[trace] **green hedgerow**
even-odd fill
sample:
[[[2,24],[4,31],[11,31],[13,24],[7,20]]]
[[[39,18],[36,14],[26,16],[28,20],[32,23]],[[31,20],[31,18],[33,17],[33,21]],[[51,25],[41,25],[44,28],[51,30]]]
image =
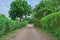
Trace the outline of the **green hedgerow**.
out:
[[[60,38],[60,12],[55,12],[57,13],[53,13],[43,18],[39,21],[40,23],[40,27],[46,30],[48,31],[46,32],[49,32],[53,34],[55,36],[59,38]]]
[[[0,15],[0,38],[3,34],[4,35],[7,33],[17,29],[22,27],[26,26],[28,22],[26,21],[21,22],[17,21],[12,21],[14,20],[9,19],[2,15]]]

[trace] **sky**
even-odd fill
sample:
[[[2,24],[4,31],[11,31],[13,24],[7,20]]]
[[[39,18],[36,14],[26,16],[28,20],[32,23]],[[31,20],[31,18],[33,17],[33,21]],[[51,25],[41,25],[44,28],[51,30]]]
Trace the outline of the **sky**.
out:
[[[3,14],[7,17],[9,17],[9,14],[8,13],[10,9],[10,5],[13,0],[0,0],[0,14]],[[41,1],[39,0],[27,0],[28,4],[30,4],[32,7],[33,9],[35,6],[36,5]]]

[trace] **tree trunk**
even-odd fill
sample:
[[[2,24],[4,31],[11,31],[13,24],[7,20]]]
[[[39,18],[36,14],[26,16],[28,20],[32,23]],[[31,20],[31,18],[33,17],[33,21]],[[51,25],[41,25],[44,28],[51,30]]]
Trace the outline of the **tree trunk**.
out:
[[[22,18],[20,15],[20,22]]]
[[[22,21],[23,17],[21,15],[20,17],[20,21]]]

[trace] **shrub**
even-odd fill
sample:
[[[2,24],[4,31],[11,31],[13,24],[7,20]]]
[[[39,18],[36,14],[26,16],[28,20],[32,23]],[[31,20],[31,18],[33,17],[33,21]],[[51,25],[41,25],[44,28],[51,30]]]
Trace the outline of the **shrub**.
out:
[[[35,21],[35,19],[33,18],[24,18],[24,22],[25,20],[28,21],[29,24],[33,24]]]
[[[60,12],[56,12],[56,13],[51,14],[45,17],[40,20],[40,27],[46,30],[48,31],[46,32],[49,32],[53,34],[55,36],[59,38],[60,38]]]
[[[35,27],[40,27],[40,21],[35,19],[34,23],[33,23]]]
[[[12,21],[14,20],[9,19],[2,15],[0,15],[0,37],[5,34],[12,31],[22,27],[26,26],[28,22],[26,21],[21,22],[17,21]]]

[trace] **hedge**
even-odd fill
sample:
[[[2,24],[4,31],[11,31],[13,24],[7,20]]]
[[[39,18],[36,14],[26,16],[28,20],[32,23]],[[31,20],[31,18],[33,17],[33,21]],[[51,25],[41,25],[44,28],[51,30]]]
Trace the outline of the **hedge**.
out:
[[[53,13],[43,18],[39,21],[40,27],[47,31],[48,32],[54,35],[55,37],[60,38],[60,12],[55,12],[57,13]]]
[[[0,15],[0,38],[3,34],[4,35],[9,32],[13,31],[19,28],[26,26],[28,22],[26,21],[21,22],[17,21],[14,21],[5,17],[5,16]]]

